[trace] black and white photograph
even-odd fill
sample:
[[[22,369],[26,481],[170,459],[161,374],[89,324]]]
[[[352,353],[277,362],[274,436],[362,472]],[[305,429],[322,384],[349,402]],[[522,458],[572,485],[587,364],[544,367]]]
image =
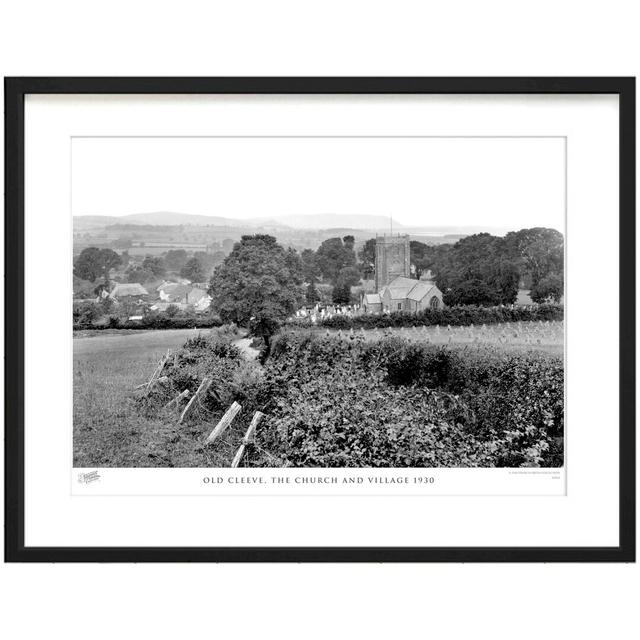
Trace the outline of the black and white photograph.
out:
[[[633,466],[631,334],[626,323],[634,303],[627,284],[632,272],[633,121],[628,112],[634,82],[623,79],[230,79],[76,79],[12,80],[7,122],[9,166],[9,253],[7,336],[13,339],[6,370],[26,373],[7,377],[9,473],[12,480],[10,542],[18,557],[166,561],[544,561],[629,559],[629,477]]]
[[[78,136],[71,139],[71,185],[73,309],[73,467],[84,469],[113,467],[280,468],[562,468],[565,463],[564,401],[566,193],[566,139],[562,136],[196,136],[190,137]]]

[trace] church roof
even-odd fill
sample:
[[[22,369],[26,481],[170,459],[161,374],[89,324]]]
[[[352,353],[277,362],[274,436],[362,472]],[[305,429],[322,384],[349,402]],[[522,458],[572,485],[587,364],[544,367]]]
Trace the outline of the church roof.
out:
[[[412,300],[419,302],[433,290],[437,288],[435,286],[432,282],[424,281],[418,281],[417,283],[411,290],[407,297]]]
[[[407,298],[412,289],[418,284],[417,280],[412,279],[402,276],[398,276],[385,287],[389,290],[389,292],[392,299],[402,299]]]
[[[381,304],[381,298],[379,293],[371,293],[369,294],[365,294],[365,300],[367,304]]]
[[[415,285],[418,281],[417,280],[402,276],[398,276],[392,280],[387,286],[391,288],[397,288],[405,286],[411,286]]]

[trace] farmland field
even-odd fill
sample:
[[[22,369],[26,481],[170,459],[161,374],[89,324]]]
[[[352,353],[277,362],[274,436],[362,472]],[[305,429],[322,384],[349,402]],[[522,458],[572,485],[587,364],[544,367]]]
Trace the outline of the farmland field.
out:
[[[349,335],[353,333],[363,335],[367,341],[377,340],[385,336],[396,336],[415,342],[444,346],[475,345],[491,345],[498,349],[507,352],[515,350],[537,350],[562,355],[564,348],[564,321],[552,321],[550,322],[523,322],[449,327],[433,326],[413,327],[344,331],[328,330],[329,335]],[[322,333],[327,331],[319,328],[314,331]]]
[[[117,355],[125,363],[142,364],[140,363],[157,361],[167,349],[179,347],[188,339],[206,330],[198,329],[152,330],[147,331],[135,330],[115,330],[110,331],[106,330],[91,332],[86,335],[74,336],[74,360],[82,362],[95,359],[99,356]]]

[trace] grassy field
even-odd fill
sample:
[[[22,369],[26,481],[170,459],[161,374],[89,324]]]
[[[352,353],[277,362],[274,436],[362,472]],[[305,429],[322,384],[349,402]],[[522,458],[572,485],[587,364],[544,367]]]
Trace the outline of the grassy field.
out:
[[[74,337],[74,467],[99,466],[158,466],[167,451],[167,440],[171,435],[161,417],[142,416],[135,405],[132,392],[135,387],[149,379],[159,360],[168,350],[179,347],[189,338],[209,330],[188,330],[138,331],[121,334],[114,332],[87,337]]]
[[[479,346],[490,345],[507,352],[525,350],[539,350],[558,355],[562,355],[564,348],[564,321],[545,322],[536,322],[506,323],[467,327],[463,326],[450,327],[432,326],[378,329],[359,331],[368,341],[377,340],[386,335],[395,335],[411,341],[447,346]],[[329,330],[330,334],[342,333],[347,336],[350,332]],[[317,332],[327,332],[327,330],[318,328]]]

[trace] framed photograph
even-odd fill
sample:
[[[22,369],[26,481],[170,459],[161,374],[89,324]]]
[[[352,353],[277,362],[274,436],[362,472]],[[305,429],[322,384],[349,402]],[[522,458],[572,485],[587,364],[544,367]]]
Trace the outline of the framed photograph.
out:
[[[6,560],[10,561],[547,562],[633,562],[635,553],[635,78],[344,78],[5,78],[6,374]]]

